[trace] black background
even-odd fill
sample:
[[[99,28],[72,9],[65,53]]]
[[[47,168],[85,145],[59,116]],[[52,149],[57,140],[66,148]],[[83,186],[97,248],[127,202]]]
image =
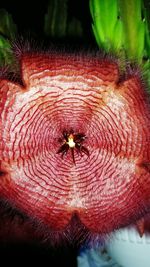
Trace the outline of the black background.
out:
[[[34,1],[30,0],[22,1],[12,0],[14,1],[7,0],[5,0],[1,2],[0,7],[6,9],[12,16],[14,21],[18,28],[19,34],[21,34],[25,35],[29,33],[30,33],[39,38],[45,38],[43,30],[44,28],[44,17],[47,12],[48,3],[49,1],[48,0]],[[87,0],[68,0],[68,18],[74,17],[80,20],[82,24],[83,32],[83,42],[95,42],[92,34],[91,25],[91,21],[92,21],[89,9],[89,1]]]

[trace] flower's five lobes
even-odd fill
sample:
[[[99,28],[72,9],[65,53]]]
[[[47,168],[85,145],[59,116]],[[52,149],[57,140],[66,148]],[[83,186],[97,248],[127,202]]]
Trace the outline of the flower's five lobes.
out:
[[[150,111],[146,93],[140,80],[137,75],[133,73],[126,81],[119,82],[119,72],[117,64],[111,60],[94,57],[52,53],[48,55],[26,54],[22,56],[21,67],[23,86],[1,79],[0,86],[1,99],[0,106],[0,172],[0,194],[29,215],[41,220],[52,229],[61,230],[70,222],[72,216],[75,212],[84,225],[93,232],[106,233],[116,228],[127,224],[137,219],[150,208],[150,172],[148,166],[150,159],[149,137],[150,129]]]

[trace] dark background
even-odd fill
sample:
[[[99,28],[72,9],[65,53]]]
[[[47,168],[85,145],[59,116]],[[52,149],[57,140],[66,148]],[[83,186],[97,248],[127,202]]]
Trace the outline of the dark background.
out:
[[[34,1],[30,0],[22,1],[13,0],[13,1],[9,0],[5,0],[0,3],[0,8],[3,8],[7,10],[12,16],[14,21],[18,28],[19,34],[21,34],[25,35],[29,33],[34,36],[38,38],[45,38],[43,28],[44,30],[44,17],[47,12],[47,9],[49,1],[48,0]],[[89,9],[89,0],[68,0],[68,20],[74,17],[80,20],[82,25],[83,31],[83,35],[80,41],[84,43],[94,43],[95,41],[92,33],[91,26],[91,21],[92,21]]]

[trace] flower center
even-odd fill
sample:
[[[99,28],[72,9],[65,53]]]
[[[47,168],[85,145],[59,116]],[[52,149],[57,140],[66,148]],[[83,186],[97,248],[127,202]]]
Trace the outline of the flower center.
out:
[[[63,133],[63,138],[60,138],[59,141],[62,144],[57,152],[62,154],[62,157],[67,154],[68,150],[71,150],[71,154],[73,159],[74,165],[75,163],[74,149],[78,154],[78,155],[83,156],[83,153],[89,156],[89,152],[87,148],[84,146],[83,145],[83,141],[84,141],[86,137],[85,135],[81,133],[77,133],[77,134],[72,131],[68,133],[65,130]]]
[[[74,141],[74,137],[73,134],[70,134],[68,137],[68,141],[65,143],[68,144],[70,148],[74,148],[76,144]]]

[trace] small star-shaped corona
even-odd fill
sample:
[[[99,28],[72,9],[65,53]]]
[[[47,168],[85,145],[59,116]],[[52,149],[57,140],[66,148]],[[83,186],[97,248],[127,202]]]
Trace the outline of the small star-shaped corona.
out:
[[[78,133],[80,134],[74,134],[73,132],[67,133],[66,131],[64,132],[63,133],[63,138],[59,139],[59,142],[62,143],[62,144],[57,153],[62,153],[62,157],[67,154],[67,153],[69,150],[70,149],[72,156],[74,164],[75,164],[75,159],[74,152],[76,149],[76,152],[82,156],[83,154],[81,153],[87,154],[85,155],[89,156],[89,152],[87,148],[82,144],[86,137],[84,134]]]

